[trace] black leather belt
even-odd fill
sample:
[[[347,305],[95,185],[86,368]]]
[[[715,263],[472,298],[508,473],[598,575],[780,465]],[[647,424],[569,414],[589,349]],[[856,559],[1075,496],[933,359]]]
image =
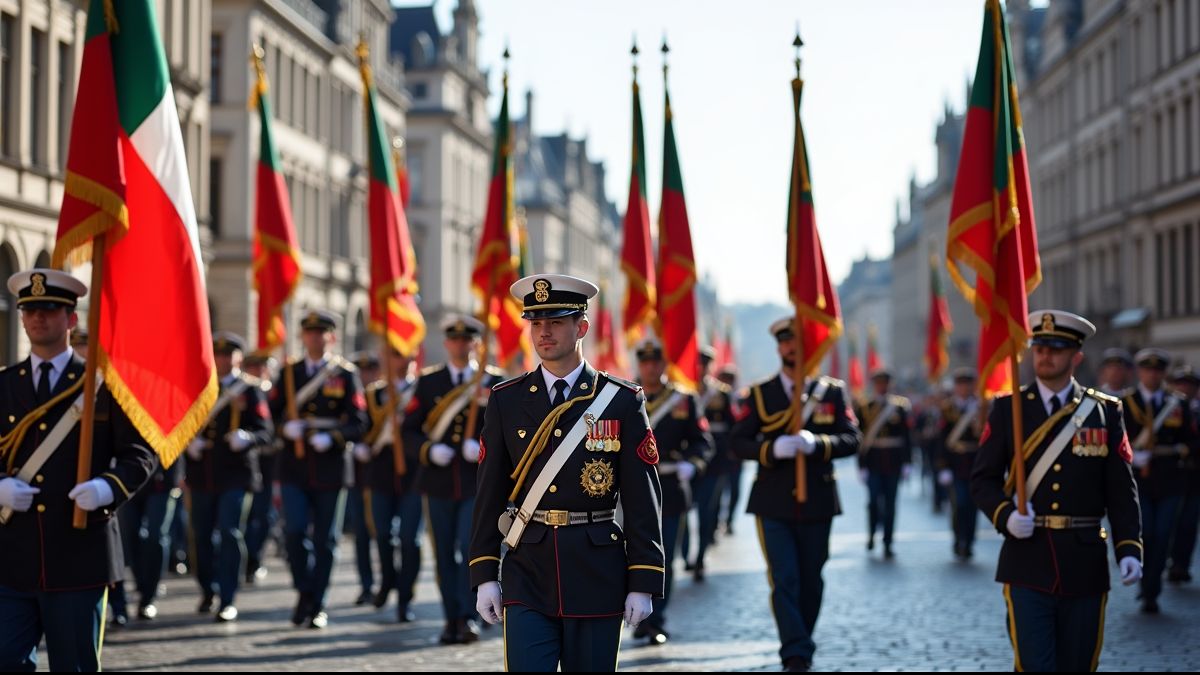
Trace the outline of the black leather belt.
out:
[[[1036,527],[1055,530],[1099,527],[1102,521],[1102,517],[1079,517],[1060,515],[1050,515],[1046,516],[1035,516],[1034,523]]]
[[[610,510],[579,512],[560,510],[537,510],[530,521],[553,526],[575,525],[598,522],[605,522],[614,520],[615,510]]]

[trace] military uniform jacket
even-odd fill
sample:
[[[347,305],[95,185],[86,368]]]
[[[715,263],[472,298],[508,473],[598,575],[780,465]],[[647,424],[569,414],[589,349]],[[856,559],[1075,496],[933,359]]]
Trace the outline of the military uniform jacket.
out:
[[[653,429],[662,463],[690,462],[695,466],[697,475],[703,474],[713,454],[713,442],[707,430],[709,422],[699,413],[697,397],[684,394],[673,409],[665,414]],[[691,501],[691,486],[682,482],[677,474],[660,474],[662,490],[662,512],[664,516],[676,516],[684,513],[689,509]],[[677,389],[672,385],[668,385],[646,400],[647,414],[652,416],[662,405],[669,405]]]
[[[888,394],[886,400],[872,399],[859,406],[858,413],[864,438],[858,457],[858,466],[878,474],[895,476],[901,474],[902,466],[911,463],[913,442],[910,425],[912,410],[910,401],[905,397]],[[865,447],[866,435],[874,424],[876,419],[890,405],[894,406],[894,410],[883,424],[871,447]]]
[[[469,415],[470,405],[464,405],[451,422],[440,442],[456,451],[451,463],[443,468],[430,461],[429,450],[435,443],[429,435],[438,422],[430,416],[441,401],[455,390],[450,369],[443,363],[424,370],[417,381],[415,393],[407,408],[402,433],[407,452],[410,447],[417,452],[420,469],[415,483],[422,494],[438,498],[459,500],[474,497],[477,477],[477,464],[466,460],[462,452],[465,429]],[[478,386],[489,389],[501,379],[501,371],[488,365]],[[481,404],[477,413],[476,437],[486,411],[486,405]]]
[[[1124,418],[1130,442],[1136,444],[1144,428],[1148,426],[1152,428],[1154,420],[1171,397],[1179,402],[1165,420],[1157,434],[1152,435],[1153,445],[1149,447],[1135,447],[1136,450],[1147,450],[1155,452],[1148,467],[1134,470],[1140,489],[1146,491],[1146,496],[1156,499],[1185,493],[1187,477],[1185,461],[1186,457],[1200,450],[1200,441],[1197,437],[1196,421],[1193,416],[1188,402],[1176,393],[1163,391],[1161,398],[1162,403],[1157,407],[1143,398],[1140,388],[1135,388],[1124,397]]]
[[[0,527],[0,549],[4,552],[0,570],[0,586],[22,592],[79,590],[104,586],[124,577],[124,565],[115,510],[146,484],[159,461],[105,387],[101,387],[96,402],[91,477],[106,480],[114,497],[113,503],[90,513],[87,528],[78,531],[72,527],[74,501],[66,497],[75,484],[80,431],[78,422],[29,484],[40,489],[28,511],[14,513],[8,524]],[[27,415],[37,407],[30,363],[29,358],[0,372],[0,433],[7,437]],[[73,390],[30,427],[19,444],[0,463],[0,477],[15,476],[79,395]],[[51,394],[56,398],[84,379],[84,360],[73,356]]]
[[[1037,516],[1108,517],[1117,558],[1132,556],[1142,559],[1141,526],[1138,491],[1130,471],[1131,451],[1125,432],[1119,400],[1075,383],[1070,403],[1050,419],[1035,383],[1022,388],[1021,400],[1025,438],[1043,437],[1025,456],[1026,473],[1031,472],[1053,438],[1072,418],[1076,406],[1087,395],[1100,401],[1039,484],[1037,492],[1027,497]],[[1007,532],[1007,520],[1016,507],[1006,481],[1013,455],[1011,395],[994,399],[971,478],[971,493],[975,503],[1004,537],[995,580],[1058,595],[1083,595],[1103,593],[1110,589],[1106,547],[1108,535],[1101,527],[1061,529],[1037,528],[1029,539],[1016,539]]]
[[[941,421],[937,444],[937,451],[935,459],[935,469],[949,469],[956,479],[969,480],[978,451],[982,417],[980,413],[982,406],[977,407],[970,413],[973,418],[965,424],[962,432],[952,445],[950,435],[959,424],[963,415],[967,413],[972,401],[978,402],[973,396],[961,405],[952,397],[941,404]]]
[[[739,458],[757,461],[759,468],[748,502],[747,512],[767,518],[811,522],[829,519],[842,513],[835,480],[833,459],[855,455],[863,438],[855,417],[846,400],[842,381],[823,377],[829,386],[804,427],[816,436],[817,446],[812,455],[799,455],[806,464],[807,502],[796,503],[796,459],[775,459],[772,446],[776,438],[789,433],[792,407],[781,377],[777,375],[766,381],[752,386],[745,401],[738,406],[741,416],[732,429],[732,445]],[[819,380],[810,380],[805,387],[806,394],[811,394]]]
[[[365,485],[373,490],[390,494],[406,494],[414,489],[415,479],[420,469],[420,448],[405,443],[403,447],[406,469],[404,476],[397,475],[395,471],[394,452],[392,443],[382,447],[365,468]],[[367,398],[372,425],[371,430],[363,441],[371,446],[391,421],[387,407],[387,382],[379,381],[369,386]],[[405,392],[415,386],[415,380],[406,381]],[[404,423],[404,412],[400,410],[400,425]]]
[[[297,458],[293,441],[282,436],[282,429],[287,420],[286,379],[282,373],[271,389],[270,408],[283,444],[279,459],[279,478],[281,482],[312,490],[339,490],[350,483],[350,461],[347,456],[346,444],[360,441],[369,426],[364,390],[355,366],[339,357],[333,356],[338,362],[338,366],[324,382],[312,398],[298,408],[299,417],[322,429],[310,427],[306,433],[304,459]],[[295,391],[299,392],[309,380],[305,361],[300,359],[288,365],[294,376]],[[325,453],[317,452],[309,440],[314,435],[322,432],[330,434],[334,443]]]
[[[586,439],[577,446],[536,508],[586,512],[615,509],[619,498],[623,508],[623,529],[614,520],[556,527],[530,521],[517,547],[504,554],[502,581],[504,605],[521,604],[552,617],[621,616],[628,592],[644,592],[660,598],[664,590],[664,558],[661,529],[661,488],[655,465],[659,458],[655,438],[649,427],[642,393],[637,385],[596,371],[587,364],[567,396],[571,404],[553,426],[565,436],[582,417],[597,392],[608,387],[620,388],[596,423],[608,432],[604,450],[589,450]],[[516,484],[513,476],[537,431],[552,411],[541,368],[494,387],[484,421],[479,479],[470,546],[470,586],[501,579],[501,535],[496,526]],[[514,502],[520,506],[541,469],[557,450],[558,435],[550,434],[549,442],[533,461]]]
[[[730,435],[735,419],[733,408],[734,402],[732,389],[723,382],[710,378],[705,378],[705,390],[698,395],[698,399],[702,404],[702,414],[708,422],[708,430],[713,441],[714,452],[706,470],[707,473],[714,474],[729,473],[741,460],[736,458],[732,451],[730,440]]]
[[[186,459],[186,482],[190,490],[219,493],[231,490],[259,491],[262,485],[259,450],[273,441],[273,425],[266,394],[261,387],[259,380],[244,373],[238,373],[235,380],[247,383],[242,392],[231,400],[197,436],[209,443],[199,460]],[[252,445],[244,451],[235,451],[228,445],[227,436],[236,429],[243,429],[254,437]],[[227,387],[222,383],[217,400],[223,397]]]

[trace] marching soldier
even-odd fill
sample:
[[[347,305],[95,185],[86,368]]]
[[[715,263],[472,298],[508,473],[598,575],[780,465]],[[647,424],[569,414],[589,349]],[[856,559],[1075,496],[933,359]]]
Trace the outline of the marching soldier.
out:
[[[0,670],[32,671],[38,668],[38,647],[44,635],[52,671],[99,671],[107,587],[125,574],[115,512],[148,480],[158,462],[105,385],[98,386],[90,479],[76,483],[80,433],[77,416],[67,414],[73,406],[83,407],[84,362],[68,345],[68,331],[78,322],[75,310],[78,297],[88,292],[85,285],[66,273],[44,268],[15,273],[7,282],[20,310],[22,324],[31,344],[31,356],[0,371],[0,436],[0,549],[5,553],[0,569]],[[74,529],[72,522],[75,507],[88,513],[85,529]]]
[[[1083,317],[1063,311],[1048,310],[1031,313],[1033,366],[1037,381],[1021,388],[1018,396],[998,396],[993,402],[971,479],[972,497],[1004,538],[995,580],[1003,584],[1008,611],[1008,626],[1017,671],[1095,671],[1102,641],[1109,576],[1105,544],[1110,534],[1100,525],[1106,515],[1113,530],[1112,539],[1123,583],[1130,586],[1140,577],[1142,549],[1136,487],[1130,469],[1131,454],[1118,399],[1080,385],[1072,376],[1083,359],[1083,342],[1095,333],[1095,327]],[[1014,401],[1019,401],[1022,418],[1027,479],[1026,513],[1022,515],[1016,506],[1011,470],[1013,454],[1012,418]]]
[[[523,317],[530,320],[530,336],[541,361],[539,369],[495,386],[483,426],[479,483],[471,540],[471,585],[477,588],[477,608],[485,620],[495,625],[503,616],[505,667],[511,671],[611,671],[616,669],[622,620],[635,627],[651,612],[651,597],[663,594],[664,562],[660,522],[661,491],[655,466],[659,460],[655,437],[648,424],[643,397],[637,385],[596,371],[583,359],[582,342],[588,331],[587,302],[599,292],[591,282],[563,275],[542,275],[520,279],[510,292],[524,304]],[[623,511],[623,526],[613,520],[619,495]],[[509,545],[501,560],[503,541]]]
[[[1122,399],[1128,393],[1132,380],[1134,364],[1132,355],[1127,350],[1120,348],[1109,348],[1104,351],[1099,369],[1098,388],[1102,392]]]
[[[947,397],[941,404],[941,428],[936,465],[939,484],[950,489],[952,508],[951,521],[954,540],[953,554],[960,560],[969,560],[973,555],[973,545],[976,537],[977,509],[970,492],[970,477],[978,452],[983,417],[976,391],[976,375],[969,367],[954,371],[952,396]]]
[[[741,482],[744,461],[735,454],[731,438],[726,440],[726,452],[728,456],[728,462],[726,471],[728,475],[722,492],[728,492],[728,498],[725,504],[718,508],[718,520],[724,523],[726,535],[733,536],[733,520],[738,511],[738,504],[740,500]],[[736,366],[727,365],[717,374],[717,379],[729,389],[730,408],[729,413],[735,421],[738,398],[736,394],[737,374]],[[721,441],[716,440],[718,449]],[[729,428],[732,432],[732,421]]]
[[[287,557],[298,599],[290,621],[297,626],[307,623],[314,630],[326,627],[328,620],[325,607],[338,539],[342,531],[346,489],[350,476],[346,445],[360,440],[368,425],[364,391],[354,365],[330,352],[338,319],[332,312],[316,310],[306,313],[301,321],[304,356],[287,365],[271,391],[271,407],[273,416],[284,440],[279,468],[284,514]]]
[[[1172,540],[1171,566],[1168,572],[1168,580],[1174,583],[1191,582],[1190,566],[1197,540],[1198,528],[1200,524],[1200,460],[1195,453],[1190,453],[1184,460],[1185,494],[1178,521]],[[1189,402],[1193,423],[1200,424],[1200,376],[1189,366],[1184,366],[1175,370],[1172,375],[1172,387]]]
[[[382,380],[367,387],[368,410],[372,423],[371,431],[354,449],[355,459],[366,467],[365,475],[371,496],[371,512],[381,567],[381,585],[373,600],[374,607],[381,608],[385,606],[392,590],[398,593],[397,620],[402,623],[411,622],[415,617],[410,608],[421,563],[420,541],[422,520],[422,501],[415,485],[415,478],[420,467],[419,448],[401,443],[404,459],[403,472],[399,471],[395,459],[393,419],[389,412],[389,394],[386,381]],[[414,393],[416,380],[410,373],[411,359],[390,348],[392,371],[395,375],[390,403],[401,424]],[[400,567],[397,571],[393,539],[399,537]]]
[[[912,405],[907,398],[889,393],[891,374],[885,370],[879,370],[872,374],[874,396],[859,406],[858,415],[865,431],[858,457],[860,476],[869,488],[867,551],[873,550],[876,531],[882,527],[884,555],[885,559],[894,558],[893,541],[897,495],[900,479],[910,476],[913,445],[910,426]]]
[[[708,425],[708,430],[713,441],[712,457],[702,474],[694,482],[698,515],[699,539],[693,577],[695,581],[702,582],[705,577],[705,556],[708,548],[714,543],[718,522],[720,501],[731,471],[731,465],[740,462],[731,455],[729,436],[733,419],[732,402],[733,393],[730,386],[709,375],[709,369],[715,357],[715,352],[710,346],[701,349],[700,370],[702,377],[697,397],[698,406]]]
[[[733,426],[732,441],[736,453],[743,459],[758,461],[759,470],[750,495],[747,511],[756,516],[759,536],[768,567],[772,607],[781,642],[780,654],[785,671],[808,671],[817,645],[812,638],[819,613],[823,591],[822,567],[827,562],[832,518],[841,513],[832,460],[856,454],[862,438],[841,381],[826,377],[808,378],[801,384],[800,431],[791,435],[794,411],[792,401],[794,393],[795,348],[794,317],[787,317],[771,324],[783,367],[775,377],[752,386],[746,399],[738,405],[741,418]],[[805,461],[806,500],[798,503],[796,461]]]
[[[258,385],[258,381],[242,373],[239,367],[246,344],[239,335],[222,331],[214,335],[213,346],[220,392],[205,426],[187,448],[186,483],[189,490],[189,517],[195,551],[195,572],[203,597],[202,605],[211,605],[215,594],[220,600],[216,622],[236,621],[238,613],[234,602],[245,556],[245,518],[251,496],[261,485],[258,450],[272,441],[273,426],[265,392]],[[219,553],[214,556],[213,531],[219,532]]]
[[[659,449],[660,460],[657,466],[662,488],[662,532],[666,567],[664,597],[653,601],[654,612],[640,624],[633,634],[635,638],[648,637],[651,645],[664,644],[670,637],[665,630],[666,612],[673,585],[673,564],[690,505],[692,480],[703,473],[713,454],[713,446],[707,423],[700,410],[696,397],[679,389],[665,377],[666,365],[661,345],[653,339],[646,339],[636,349],[640,384],[645,392],[647,416]]]
[[[367,465],[356,456],[353,465],[353,480],[347,496],[347,519],[354,536],[355,554],[355,564],[361,590],[355,601],[356,606],[365,605],[374,601],[374,574],[371,556],[371,545],[376,535],[370,512],[373,495],[369,483]],[[370,352],[360,352],[353,355],[351,360],[357,368],[366,393],[368,416],[371,420],[371,387],[379,385],[381,376],[380,360],[377,354]]]
[[[1162,576],[1166,566],[1170,541],[1187,488],[1185,458],[1200,449],[1195,423],[1188,402],[1181,396],[1168,390],[1163,386],[1170,355],[1161,349],[1147,348],[1136,353],[1138,385],[1124,397],[1124,421],[1132,440],[1134,465],[1141,505],[1142,533],[1145,543],[1145,569],[1141,587],[1142,612],[1153,614],[1159,611],[1157,600],[1162,588]]]
[[[252,585],[265,578],[268,572],[262,561],[262,552],[277,514],[273,514],[273,491],[277,475],[278,451],[282,441],[272,433],[272,442],[258,447],[261,484],[253,493],[248,513],[244,539],[247,551],[245,571],[245,582]],[[243,375],[255,383],[268,399],[273,386],[272,375],[275,359],[259,353],[251,353],[244,356],[242,364]]]
[[[449,362],[428,367],[420,374],[403,426],[403,443],[418,452],[420,471],[416,484],[424,498],[435,550],[438,583],[446,623],[439,639],[442,644],[471,643],[479,639],[469,580],[469,540],[480,448],[476,432],[469,437],[466,429],[473,398],[477,401],[500,379],[500,371],[489,365],[482,371],[475,358],[484,326],[480,321],[468,316],[449,315],[441,324]],[[477,402],[477,420],[482,420],[485,406]]]

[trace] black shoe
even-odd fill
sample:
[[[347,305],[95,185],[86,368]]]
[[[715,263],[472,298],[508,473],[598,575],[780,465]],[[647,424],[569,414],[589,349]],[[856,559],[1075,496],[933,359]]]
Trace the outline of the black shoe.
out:
[[[408,623],[417,620],[414,613],[407,604],[402,604],[398,605],[397,616],[397,621],[400,623]]]
[[[370,589],[364,589],[355,600],[355,606],[361,606],[373,602],[374,596]]]
[[[1186,569],[1182,569],[1173,568],[1168,571],[1167,578],[1168,582],[1177,584],[1189,582],[1193,579]]]
[[[1158,614],[1160,611],[1159,605],[1155,599],[1147,599],[1143,601],[1141,608],[1142,613],[1149,614]]]
[[[301,594],[294,609],[291,619],[292,624],[296,626],[301,626],[305,621],[309,619],[312,612],[312,599],[306,594]]]
[[[866,544],[866,551],[873,551],[875,544],[873,535],[868,537]]]
[[[444,645],[455,644],[459,642],[459,635],[458,635],[456,622],[452,621],[448,621],[439,637],[439,643]]]
[[[372,603],[375,608],[383,608],[387,603],[392,589],[385,585],[375,594],[372,600]]]
[[[810,660],[802,657],[790,657],[784,661],[783,668],[783,672],[808,672],[811,668],[811,664]]]
[[[633,637],[636,639],[639,639],[647,637],[649,633],[648,630],[648,624],[643,622],[636,627],[633,633]]]
[[[651,625],[647,625],[647,636],[649,639],[647,646],[657,646],[662,645],[669,641],[669,633],[657,626]]]
[[[694,563],[689,562],[685,562],[685,571],[689,572],[694,571],[695,567]]]
[[[158,614],[157,608],[152,602],[144,605],[139,606],[138,615],[139,620],[152,620],[156,618]]]
[[[309,628],[314,629],[323,629],[327,627],[328,621],[328,616],[326,612],[318,609],[311,616],[309,620]]]
[[[127,626],[129,621],[127,615],[123,613],[114,613],[109,624],[109,630],[119,630]]]
[[[479,631],[474,621],[467,619],[459,619],[457,622],[457,631],[459,643],[468,644],[478,641],[480,636]]]
[[[695,582],[704,582],[706,574],[704,565],[698,563],[693,571],[693,578]]]
[[[238,616],[238,611],[234,605],[225,605],[218,610],[215,620],[218,623],[235,622]]]
[[[207,614],[213,610],[215,599],[213,593],[205,593],[197,609],[197,614]]]
[[[892,544],[884,542],[884,559],[890,560],[894,559],[895,555],[891,545]]]

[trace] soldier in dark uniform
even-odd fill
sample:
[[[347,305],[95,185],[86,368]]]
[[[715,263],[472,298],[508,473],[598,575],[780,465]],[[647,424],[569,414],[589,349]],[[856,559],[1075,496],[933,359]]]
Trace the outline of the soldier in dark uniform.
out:
[[[342,531],[346,487],[351,477],[347,446],[361,439],[368,426],[364,390],[354,365],[331,352],[338,318],[329,311],[306,312],[301,321],[304,356],[287,365],[271,391],[271,410],[284,442],[279,466],[288,562],[299,598],[290,620],[297,626],[307,623],[312,628],[324,628],[328,621],[325,606],[338,540]],[[297,417],[293,419],[288,414],[289,400],[294,401]]]
[[[1130,469],[1131,454],[1118,399],[1080,385],[1072,375],[1083,359],[1082,345],[1096,330],[1085,318],[1064,311],[1049,310],[1032,312],[1034,383],[1022,387],[1019,394],[1025,449],[1025,469],[1028,476],[1026,514],[1019,513],[1013,488],[1013,395],[994,398],[970,481],[975,502],[1004,538],[995,580],[1003,584],[1008,613],[1007,624],[1017,671],[1095,671],[1100,651],[1109,578],[1106,541],[1110,536],[1100,524],[1107,515],[1123,584],[1130,585],[1140,577],[1142,549],[1136,487]]]
[[[402,472],[398,471],[395,457],[393,420],[388,407],[390,403],[399,418],[398,423],[402,425],[406,409],[414,394],[416,381],[411,372],[411,359],[390,348],[391,368],[396,377],[390,399],[386,381],[381,380],[367,387],[368,408],[372,424],[369,434],[353,448],[355,459],[365,467],[364,474],[371,495],[370,504],[381,568],[381,585],[373,600],[374,607],[385,607],[392,590],[398,591],[397,620],[402,623],[413,621],[414,615],[410,608],[421,563],[422,502],[414,481],[420,467],[419,448],[400,444],[405,459]],[[395,562],[396,548],[393,540],[398,538],[401,559],[398,571]]]
[[[1176,528],[1172,539],[1171,564],[1168,574],[1168,580],[1174,583],[1188,582],[1192,580],[1190,566],[1197,540],[1198,528],[1200,528],[1200,459],[1194,451],[1184,459],[1185,493]],[[1194,424],[1200,424],[1200,376],[1189,366],[1183,366],[1172,372],[1172,386],[1177,393],[1185,398],[1188,402]]]
[[[723,491],[727,491],[728,496],[723,505],[718,509],[718,520],[724,523],[726,535],[733,536],[733,520],[738,511],[738,505],[740,500],[741,482],[744,461],[736,455],[731,440],[726,440],[726,452],[728,459],[726,472],[727,477]],[[736,366],[727,365],[717,374],[717,380],[730,389],[730,412],[736,420],[736,411],[735,407],[738,403],[738,396],[736,392],[737,376]]]
[[[1200,450],[1195,423],[1188,402],[1163,386],[1170,355],[1161,349],[1147,348],[1136,353],[1138,385],[1124,397],[1124,420],[1133,446],[1133,463],[1141,504],[1142,534],[1145,544],[1145,568],[1141,586],[1142,612],[1154,614],[1160,611],[1157,600],[1162,588],[1162,577],[1169,553],[1170,539],[1175,527],[1186,490],[1186,456]]]
[[[371,517],[371,503],[373,496],[369,483],[367,466],[355,456],[352,485],[347,494],[347,525],[354,535],[355,564],[361,590],[355,601],[356,606],[365,605],[374,601],[374,573],[371,555],[371,545],[376,535],[374,524]],[[357,368],[366,393],[369,417],[371,412],[370,391],[373,385],[378,385],[381,377],[380,360],[378,355],[372,352],[360,352],[352,355],[351,360]]]
[[[951,489],[950,493],[952,506],[951,521],[954,540],[953,554],[962,561],[972,558],[978,517],[976,506],[970,494],[970,477],[978,452],[983,416],[976,390],[976,375],[970,368],[960,368],[953,373],[953,394],[943,399],[940,410],[941,425],[935,462],[939,484]]]
[[[708,549],[715,541],[721,496],[728,481],[731,465],[740,462],[732,457],[729,441],[729,434],[733,420],[732,403],[732,388],[709,374],[709,369],[716,354],[710,346],[701,350],[700,363],[701,381],[696,401],[708,425],[708,430],[713,442],[712,456],[705,469],[693,482],[695,498],[698,514],[698,544],[693,579],[702,583],[705,577],[705,557]]]
[[[654,612],[639,625],[634,634],[635,638],[648,637],[650,645],[664,644],[670,637],[665,630],[666,612],[673,585],[673,564],[690,505],[692,480],[704,472],[713,454],[713,446],[707,422],[700,411],[696,397],[678,388],[665,377],[666,365],[661,345],[651,338],[642,342],[637,349],[639,383],[645,392],[647,412],[659,450],[660,460],[657,466],[662,488],[662,531],[666,568],[664,597],[653,602]]]
[[[500,371],[488,365],[482,373],[476,359],[484,326],[480,321],[468,316],[450,315],[441,322],[448,362],[426,368],[420,375],[403,424],[403,443],[418,453],[420,468],[416,486],[424,498],[435,550],[437,577],[446,623],[439,639],[442,644],[471,643],[479,638],[468,573],[470,528],[476,490],[476,476],[480,450],[477,438],[485,407],[478,403],[474,433],[466,429],[473,397],[478,401],[500,380]]]
[[[911,471],[912,451],[913,445],[911,432],[912,406],[907,398],[889,393],[892,374],[885,370],[877,370],[872,376],[874,396],[860,403],[857,412],[864,434],[858,457],[859,470],[868,488],[868,528],[867,551],[873,550],[876,531],[882,527],[884,558],[894,558],[893,541],[898,487],[902,478],[907,479]]]
[[[563,275],[540,275],[519,280],[510,291],[524,306],[523,317],[531,321],[530,335],[542,366],[495,387],[483,426],[479,488],[471,539],[471,585],[477,588],[477,609],[488,623],[504,621],[505,665],[509,671],[615,671],[620,643],[622,620],[635,627],[651,613],[651,598],[664,592],[664,560],[660,521],[661,490],[655,466],[660,459],[639,386],[594,370],[583,358],[582,341],[588,331],[587,302],[599,292],[595,284]],[[503,534],[496,523],[513,524],[517,528],[529,523],[501,560]],[[547,463],[565,459],[557,472],[545,472]],[[613,520],[619,497],[623,512],[623,524]],[[561,444],[578,434],[584,437],[577,443]]]
[[[1099,369],[1098,388],[1102,392],[1122,399],[1127,393],[1133,381],[1133,358],[1129,351],[1121,348],[1108,348],[1103,353]]]
[[[262,561],[262,552],[277,516],[272,505],[274,485],[276,481],[278,457],[282,441],[273,434],[271,443],[258,447],[261,484],[253,493],[248,514],[244,538],[247,552],[245,571],[245,582],[252,585],[266,577],[268,572]],[[252,379],[268,398],[272,389],[272,371],[275,359],[258,353],[251,353],[244,356],[242,368],[244,376]]]
[[[203,598],[202,605],[211,605],[215,594],[220,602],[216,618],[218,622],[235,621],[238,614],[234,601],[246,553],[243,533],[251,495],[261,486],[258,449],[273,441],[273,425],[265,393],[258,385],[258,381],[243,374],[239,368],[246,343],[239,335],[223,331],[215,334],[213,340],[215,364],[220,389],[216,403],[209,414],[207,424],[187,447],[186,482],[189,492],[189,517],[195,552],[194,568]],[[219,533],[219,552],[214,556],[213,533]]]
[[[738,405],[741,418],[733,425],[732,444],[739,457],[759,462],[758,474],[751,491],[747,511],[756,516],[760,541],[767,563],[773,611],[781,642],[780,656],[786,671],[808,671],[816,648],[812,637],[819,614],[824,587],[822,568],[828,558],[830,532],[833,517],[842,513],[834,475],[833,459],[855,455],[861,442],[861,434],[841,381],[825,377],[807,378],[800,386],[805,398],[800,415],[808,414],[798,433],[792,435],[795,354],[794,319],[790,317],[774,322],[769,329],[776,340],[783,367],[775,377],[751,386],[747,397]],[[797,503],[796,485],[798,457],[805,462],[806,501]]]
[[[39,643],[45,636],[51,671],[99,671],[107,587],[123,575],[124,569],[115,512],[147,481],[158,461],[104,385],[97,393],[90,480],[76,483],[80,429],[78,422],[61,427],[67,434],[41,464],[34,456],[47,438],[59,431],[60,421],[77,400],[81,408],[85,363],[68,346],[68,330],[76,324],[75,305],[87,287],[70,275],[55,270],[35,269],[14,274],[7,282],[20,310],[22,324],[31,344],[31,356],[0,371],[0,436],[0,509],[0,550],[4,551],[0,572],[0,671],[36,671]],[[87,512],[86,528],[74,529],[72,522],[75,506]]]

